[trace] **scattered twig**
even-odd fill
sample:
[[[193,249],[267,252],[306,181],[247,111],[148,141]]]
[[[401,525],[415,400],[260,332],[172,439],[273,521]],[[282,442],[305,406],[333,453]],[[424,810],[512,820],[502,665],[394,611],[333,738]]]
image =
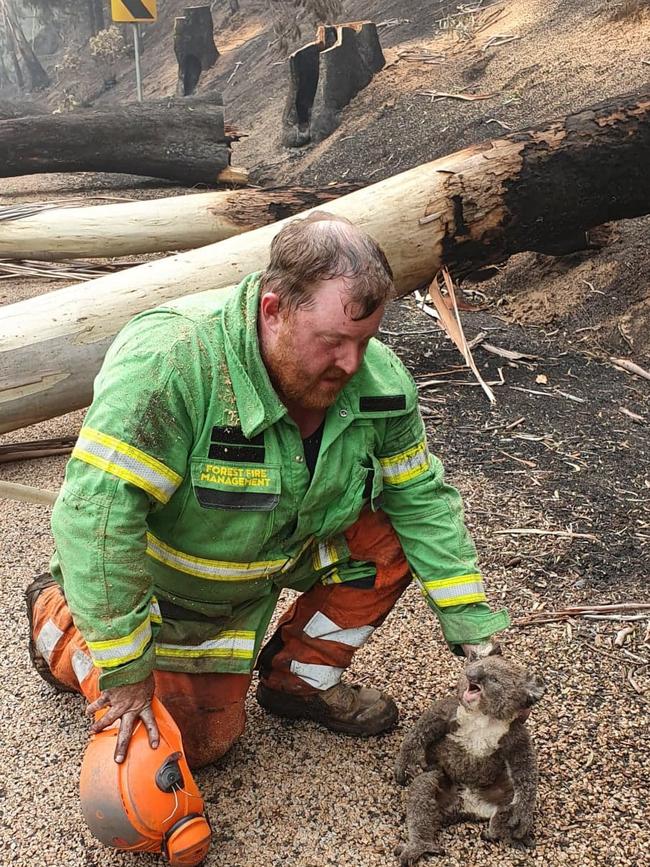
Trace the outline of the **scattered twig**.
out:
[[[495,118],[490,118],[485,121],[486,124],[494,123],[498,125],[502,128],[506,130],[511,130],[512,126]]]
[[[625,359],[611,357],[610,360],[614,365],[616,367],[628,373],[637,375],[650,381],[650,372],[649,372],[635,363]]]
[[[565,530],[550,530],[534,528],[513,528],[505,530],[494,531],[494,535],[547,535],[556,536],[564,538],[577,539],[585,539],[598,542],[600,540],[595,535],[586,533],[581,533]]]
[[[397,26],[406,23],[410,23],[410,19],[400,18],[391,18],[377,23],[376,28],[388,28]]]
[[[453,314],[449,309],[442,294],[438,281],[438,275],[435,276],[429,287],[428,292],[444,328],[463,356],[468,366],[472,371],[491,403],[496,403],[496,398],[492,390],[484,381],[475,363],[464,333],[461,322],[453,282],[446,266],[441,272],[447,292],[453,306]]]
[[[454,99],[464,101],[474,101],[491,99],[497,96],[497,93],[485,94],[465,94],[461,92],[456,93],[427,90],[419,91],[416,93],[419,95],[429,96],[432,102],[444,99]]]
[[[598,613],[624,611],[628,611],[633,614],[639,611],[650,611],[650,603],[643,603],[631,602],[629,603],[617,603],[608,605],[576,606],[550,611],[533,611],[513,622],[517,626],[536,625],[546,623],[557,622],[576,617],[587,617]]]
[[[619,630],[613,642],[614,646],[621,648],[625,644],[628,637],[633,634],[635,630],[635,626],[627,626]]]
[[[632,621],[645,620],[648,615],[640,614],[633,615],[625,614],[584,614],[583,617],[590,620],[615,621],[619,622],[622,621]]]
[[[619,407],[619,412],[635,421],[639,423],[645,423],[647,419],[643,416],[633,412],[628,409],[624,407]]]
[[[485,342],[482,343],[482,348],[491,353],[510,360],[535,360],[540,358],[540,356],[530,354],[512,350],[505,349]]]
[[[53,263],[43,261],[0,259],[0,272],[9,276],[28,276],[45,277],[50,279],[71,280],[77,280],[82,281],[94,279],[104,273],[115,271],[119,266],[115,264],[97,264],[72,260]]]
[[[523,37],[520,36],[504,34],[497,34],[492,37],[483,45],[481,50],[484,52],[491,48],[495,48],[520,39]]]
[[[230,83],[235,76],[239,68],[242,64],[244,62],[240,61],[236,61],[235,67],[233,71],[227,80],[227,84],[231,84]]]

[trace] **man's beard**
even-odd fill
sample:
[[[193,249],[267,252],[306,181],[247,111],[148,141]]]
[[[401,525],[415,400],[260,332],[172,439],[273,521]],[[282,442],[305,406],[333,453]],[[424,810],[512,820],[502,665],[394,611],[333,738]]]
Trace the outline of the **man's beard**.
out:
[[[275,347],[265,352],[265,362],[274,387],[283,401],[293,403],[303,408],[313,410],[326,409],[334,403],[340,392],[350,379],[337,368],[328,368],[316,378],[309,379],[285,334],[281,334]],[[324,377],[329,378],[327,382],[322,381]]]

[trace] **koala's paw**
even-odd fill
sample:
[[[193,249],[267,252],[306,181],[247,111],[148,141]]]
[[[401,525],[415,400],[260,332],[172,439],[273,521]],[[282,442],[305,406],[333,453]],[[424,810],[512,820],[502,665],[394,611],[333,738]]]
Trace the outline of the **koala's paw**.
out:
[[[401,867],[411,867],[425,854],[445,855],[444,849],[432,843],[428,843],[424,841],[414,842],[410,841],[407,843],[399,844],[395,847],[394,852],[395,856],[400,860]]]
[[[404,752],[398,756],[394,769],[394,775],[398,784],[405,785],[423,772],[426,767],[426,759],[424,750]]]
[[[513,843],[520,843],[525,847],[530,845],[525,841],[532,840],[532,836],[531,817],[530,812],[521,810],[513,810],[509,816],[507,822],[508,830]]]
[[[511,847],[518,850],[529,850],[534,849],[536,845],[535,840],[532,835],[528,835],[519,839],[512,837],[510,841]]]

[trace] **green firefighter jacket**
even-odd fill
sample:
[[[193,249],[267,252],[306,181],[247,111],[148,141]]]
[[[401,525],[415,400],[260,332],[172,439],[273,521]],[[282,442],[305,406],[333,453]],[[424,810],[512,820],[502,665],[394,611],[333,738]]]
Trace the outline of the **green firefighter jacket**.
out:
[[[311,482],[299,432],[273,388],[260,355],[257,333],[259,274],[253,274],[233,292],[204,293],[138,315],[118,335],[95,382],[95,395],[66,471],[65,483],[53,511],[52,526],[57,548],[51,566],[100,674],[101,688],[137,682],[155,668],[194,672],[250,672],[282,587],[306,590],[317,581],[340,582],[375,575],[371,564],[351,561],[342,535],[366,504],[386,511],[398,535],[417,583],[438,617],[449,646],[481,641],[509,624],[506,611],[490,612],[457,491],[444,483],[441,462],[428,453],[414,383],[395,355],[378,341],[371,340],[361,366],[327,412],[321,448]]]

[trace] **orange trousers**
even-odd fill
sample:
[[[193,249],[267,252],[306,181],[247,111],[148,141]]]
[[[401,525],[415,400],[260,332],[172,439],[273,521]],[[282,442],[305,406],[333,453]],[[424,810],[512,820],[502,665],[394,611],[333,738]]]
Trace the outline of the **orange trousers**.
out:
[[[384,513],[366,511],[345,533],[352,559],[376,564],[376,578],[326,585],[319,583],[300,596],[283,616],[274,635],[261,652],[258,664],[261,678],[272,688],[300,695],[316,694],[337,682],[358,648],[384,620],[410,581],[411,575],[395,532]],[[252,675],[213,673],[192,674],[154,670],[156,694],[171,714],[180,729],[188,763],[193,769],[214,762],[228,751],[245,730],[245,699]],[[90,703],[99,696],[99,670],[93,666],[84,640],[74,624],[63,594],[58,584],[41,591],[33,610],[33,641],[46,659],[54,677],[66,688],[83,694]]]

